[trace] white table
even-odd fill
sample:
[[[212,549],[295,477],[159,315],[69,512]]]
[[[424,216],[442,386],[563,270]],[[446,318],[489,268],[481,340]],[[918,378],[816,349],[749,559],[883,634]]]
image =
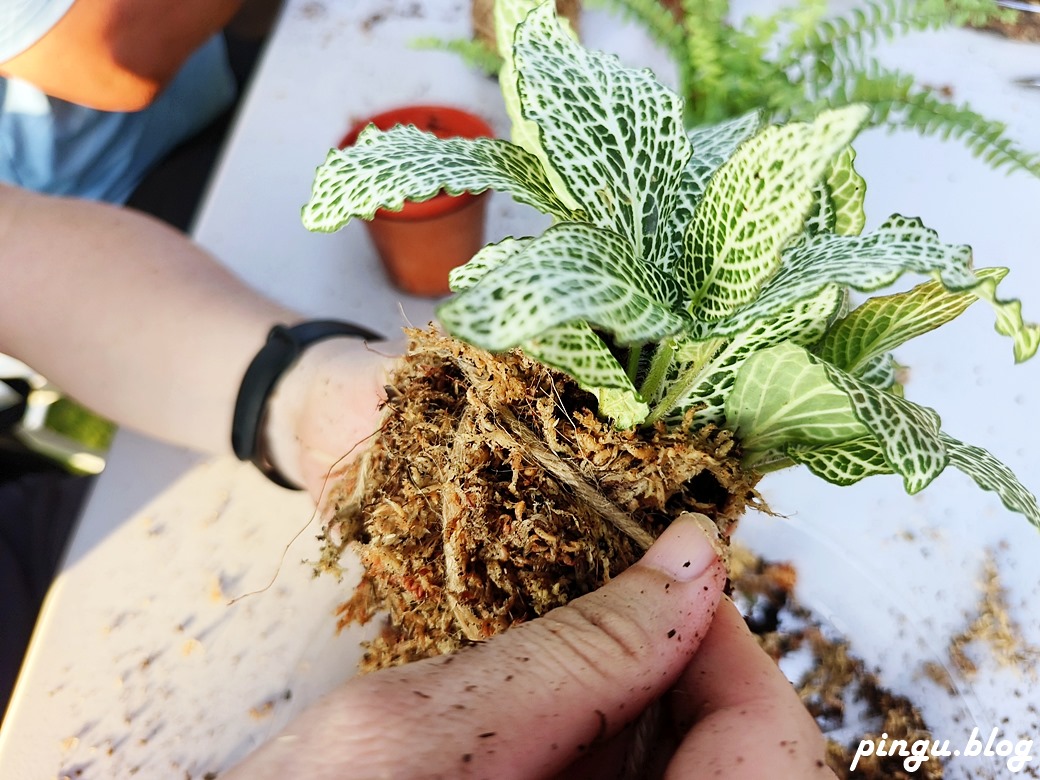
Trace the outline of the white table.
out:
[[[0,778],[200,778],[225,768],[277,731],[300,708],[353,672],[358,635],[335,637],[331,612],[352,584],[312,578],[301,560],[315,557],[317,526],[308,497],[272,487],[248,465],[209,459],[121,431],[45,608],[0,741]],[[406,43],[420,35],[466,35],[468,3],[401,0],[289,0],[246,100],[194,233],[200,241],[256,287],[315,314],[349,318],[387,332],[405,323],[424,324],[433,314],[430,301],[403,298],[388,287],[359,224],[333,236],[308,234],[297,219],[315,168],[353,119],[370,111],[414,101],[444,101],[479,111],[505,132],[496,83],[471,73],[450,55],[410,50]],[[749,515],[740,534],[757,548],[797,561],[806,595],[898,689],[915,689],[917,660],[938,655],[976,599],[976,579],[985,549],[1006,542],[1000,557],[1015,613],[1032,642],[1040,644],[1035,611],[1040,535],[958,474],[945,475],[920,497],[906,497],[896,479],[877,479],[840,492],[805,474],[793,472],[770,476],[761,487],[787,521]],[[868,178],[870,226],[894,211],[921,216],[947,240],[973,243],[978,264],[1012,267],[1006,288],[1024,297],[1032,319],[1040,318],[1040,246],[1036,239],[1040,181],[991,172],[956,145],[871,131],[859,141],[859,168]],[[958,323],[899,353],[913,368],[907,392],[915,399],[938,408],[950,433],[990,448],[1035,488],[1040,487],[1040,454],[1029,438],[1040,413],[1040,361],[1013,368],[1010,345],[990,331],[991,315],[980,304]],[[1014,136],[1040,149],[1040,93],[1012,86],[1012,78],[1040,74],[1040,48],[960,31],[916,38],[892,50],[890,57],[1010,125]],[[1040,736],[1026,697],[1006,706],[1007,692],[1033,685],[1015,672],[996,670],[966,698],[981,727],[1003,726],[1009,735]],[[634,32],[592,13],[586,15],[585,39],[639,64],[665,64]],[[529,232],[538,221],[506,198],[494,199],[488,237]],[[930,687],[927,710],[955,742],[971,731],[948,721],[952,705]]]

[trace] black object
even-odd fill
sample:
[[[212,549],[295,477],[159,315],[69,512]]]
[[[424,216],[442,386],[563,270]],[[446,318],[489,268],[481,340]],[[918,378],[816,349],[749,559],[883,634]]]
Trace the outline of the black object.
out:
[[[350,337],[376,341],[382,340],[382,336],[364,327],[338,320],[312,320],[292,326],[275,325],[269,333],[265,345],[257,354],[245,372],[235,405],[231,434],[233,451],[240,460],[251,462],[274,483],[289,489],[303,489],[287,479],[267,457],[262,436],[269,398],[280,378],[310,344],[335,337]]]

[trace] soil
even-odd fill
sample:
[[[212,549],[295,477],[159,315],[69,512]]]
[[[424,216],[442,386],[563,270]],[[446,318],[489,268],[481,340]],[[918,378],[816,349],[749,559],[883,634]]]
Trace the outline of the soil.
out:
[[[840,780],[854,777],[859,780],[938,780],[945,775],[940,759],[932,756],[914,772],[907,771],[900,756],[869,756],[860,758],[854,773],[850,770],[860,739],[878,742],[885,734],[890,743],[901,738],[909,744],[921,739],[931,739],[931,735],[917,707],[908,699],[886,689],[862,661],[851,654],[846,640],[829,635],[814,614],[795,599],[796,572],[789,564],[766,561],[736,546],[731,555],[731,576],[733,596],[763,648],[778,662],[800,652],[808,652],[810,659],[807,671],[794,683],[799,695],[825,735],[862,724],[853,740],[838,741],[828,736],[828,764]],[[847,707],[854,699],[865,709],[852,719]]]
[[[1018,0],[1028,5],[1036,6],[1037,12],[1018,11],[1012,21],[1006,23],[997,21],[991,23],[984,28],[997,32],[1010,38],[1032,42],[1040,42],[1040,0]]]
[[[390,614],[384,632],[365,649],[363,672],[449,652],[544,613],[598,587],[634,562],[672,519],[684,511],[702,512],[728,533],[749,504],[762,506],[754,489],[758,475],[744,473],[731,434],[710,426],[691,433],[654,429],[619,431],[597,417],[595,397],[578,389],[572,380],[515,352],[496,357],[430,330],[409,332],[412,347],[390,384],[381,430],[370,449],[350,469],[331,494],[335,514],[325,533],[326,551],[320,568],[335,570],[344,547],[353,542],[366,570],[360,587],[340,611],[341,626],[366,622],[383,610]]]
[[[973,645],[984,645],[988,655],[1001,667],[1028,670],[1035,680],[1037,664],[1040,659],[1040,648],[1030,645],[1024,638],[1021,628],[1010,615],[1007,593],[1001,581],[995,553],[990,551],[984,563],[980,597],[976,613],[968,626],[949,641],[947,650],[951,666],[967,681],[977,676],[978,668],[969,651]]]

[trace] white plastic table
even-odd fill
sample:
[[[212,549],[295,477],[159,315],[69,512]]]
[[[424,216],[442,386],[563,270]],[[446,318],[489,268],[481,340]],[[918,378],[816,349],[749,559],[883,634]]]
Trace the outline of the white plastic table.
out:
[[[309,498],[272,486],[250,467],[177,449],[121,431],[45,606],[0,739],[0,778],[202,778],[226,768],[280,729],[300,708],[353,673],[358,634],[335,636],[332,610],[350,591],[353,580],[313,579],[304,561],[316,557],[318,525]],[[407,44],[421,35],[460,36],[468,33],[468,3],[427,0],[289,0],[257,72],[194,231],[197,239],[250,283],[289,304],[320,315],[351,319],[383,331],[431,320],[432,302],[402,297],[388,286],[359,223],[335,235],[309,235],[298,221],[314,169],[356,117],[409,101],[447,102],[481,112],[501,133],[507,130],[495,82],[470,71],[451,55],[413,50]],[[753,547],[797,562],[804,594],[898,690],[920,689],[918,659],[941,656],[947,638],[966,625],[986,549],[997,548],[1014,615],[1030,641],[1040,645],[1037,580],[1040,534],[952,470],[919,496],[907,498],[896,478],[877,479],[840,491],[802,472],[772,474],[760,487],[785,520],[749,515],[739,533]],[[1010,266],[1006,289],[1025,298],[1027,314],[1040,319],[1040,180],[992,172],[956,144],[872,131],[859,140],[859,168],[869,181],[869,227],[893,211],[920,216],[947,240],[974,244],[978,264]],[[993,450],[1034,488],[1040,487],[1040,455],[1034,441],[1040,415],[1040,361],[1013,367],[1010,344],[991,331],[991,314],[979,304],[957,323],[898,354],[911,367],[908,395],[939,410],[950,433]],[[1040,74],[1040,49],[972,31],[919,36],[890,50],[888,58],[1008,124],[1015,138],[1040,149],[1040,91],[1016,87],[1012,79]],[[1026,708],[1033,683],[1018,670],[987,670],[963,700],[981,727],[1001,726],[1009,735],[1040,737],[1040,728]],[[596,11],[584,19],[585,41],[657,68],[668,81],[667,60],[632,29]],[[489,240],[539,229],[541,219],[506,198],[495,198],[490,207]],[[948,720],[952,707],[937,688],[926,687],[927,711],[954,742],[967,737],[971,727]],[[976,766],[965,758],[953,768],[968,772]]]

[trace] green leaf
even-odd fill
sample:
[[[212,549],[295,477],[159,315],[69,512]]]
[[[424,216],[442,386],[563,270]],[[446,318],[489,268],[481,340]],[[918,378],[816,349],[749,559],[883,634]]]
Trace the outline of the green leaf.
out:
[[[527,237],[518,239],[509,237],[499,242],[486,245],[466,263],[453,269],[449,273],[449,288],[456,293],[465,291],[472,287],[478,282],[489,272],[508,262],[512,258],[523,250],[533,239]]]
[[[821,287],[827,284],[837,284],[863,291],[872,291],[890,284],[906,271],[940,274],[947,288],[963,289],[979,284],[971,269],[971,252],[969,247],[946,244],[940,241],[934,231],[926,227],[917,219],[894,215],[873,232],[863,236],[822,235],[795,246],[784,253],[783,266],[762,290],[758,298],[729,316],[714,322],[696,324],[693,331],[694,337],[709,332],[723,336],[743,331],[753,322],[816,292]]]
[[[949,454],[951,464],[969,476],[983,489],[996,492],[1005,506],[1010,510],[1021,513],[1035,526],[1040,528],[1040,510],[1036,497],[1021,484],[1011,470],[984,449],[966,444],[946,434],[941,434],[942,440]]]
[[[649,410],[647,404],[640,398],[626,372],[599,336],[583,323],[572,323],[550,329],[536,338],[521,345],[522,350],[533,359],[564,372],[574,378],[582,389],[593,393],[598,398],[600,415],[614,420],[615,426],[620,429],[635,427],[645,419]]]
[[[801,231],[812,202],[813,188],[824,174],[834,157],[849,144],[867,115],[865,108],[853,106],[823,113],[811,124],[796,123],[768,128],[743,144],[712,178],[695,212],[686,239],[685,254],[677,268],[680,280],[691,296],[690,312],[701,319],[719,319],[752,301],[764,281],[774,274],[781,263],[781,249]]]
[[[833,325],[815,349],[820,358],[854,375],[860,374],[867,364],[912,339],[922,335],[954,319],[979,298],[972,292],[949,292],[939,281],[929,281],[904,292],[869,299]],[[1006,268],[978,269],[975,273],[981,279],[992,279],[997,282],[1007,274]]]
[[[626,236],[644,259],[654,258],[662,229],[662,215],[671,212],[679,179],[691,151],[682,123],[681,99],[657,82],[651,71],[626,68],[613,56],[586,50],[558,28],[551,2],[533,10],[517,30],[513,55],[519,76],[518,91],[524,117],[538,124],[541,144],[553,169],[559,172],[591,223]]]
[[[844,486],[851,485],[868,476],[892,474],[893,470],[886,461],[884,449],[871,435],[838,444],[815,447],[803,445],[791,445],[785,449],[785,455],[797,464],[804,465],[814,474],[833,484]]]
[[[756,456],[796,444],[834,444],[862,438],[870,433],[865,422],[857,416],[846,393],[831,382],[824,366],[813,359],[804,349],[789,343],[782,343],[765,350],[758,351],[744,362],[725,404],[726,426],[735,431],[749,460],[753,465]]]
[[[712,125],[693,128],[687,133],[693,152],[682,172],[675,204],[671,212],[664,214],[665,226],[665,253],[658,256],[657,261],[668,269],[676,264],[686,230],[692,221],[694,212],[712,176],[733,154],[740,145],[761,129],[761,113],[756,111]]]
[[[642,344],[682,331],[687,321],[681,312],[673,311],[668,300],[670,293],[663,279],[636,258],[628,241],[617,234],[582,223],[559,223],[525,245],[507,261],[487,273],[477,284],[438,306],[438,317],[451,334],[490,351],[502,351],[531,340],[556,326],[580,320],[614,335],[617,344]]]
[[[511,141],[534,155],[540,162],[547,178],[561,201],[571,210],[578,210],[578,204],[558,171],[554,169],[541,145],[539,130],[536,124],[524,117],[518,92],[516,64],[514,58],[514,42],[517,29],[530,12],[540,5],[539,0],[495,0],[493,12],[497,43],[504,57],[499,71],[499,82],[506,110],[511,122]]]
[[[674,424],[679,422],[687,409],[697,408],[693,421],[694,425],[723,422],[727,400],[744,362],[758,352],[785,342],[797,345],[808,345],[818,340],[843,300],[843,291],[830,286],[814,298],[801,302],[767,321],[761,321],[712,353],[705,362],[697,347],[701,343],[719,343],[716,339],[703,342],[678,341],[677,356],[681,362],[686,355],[694,359],[687,365],[677,364],[661,399],[652,399],[651,420],[661,417]]]
[[[932,410],[878,389],[847,374],[836,367],[823,363],[828,379],[833,386],[846,394],[856,416],[866,427],[882,448],[887,462],[894,472],[902,475],[906,492],[913,494],[919,492],[941,473],[949,461],[949,456],[940,438],[940,420],[938,415]]]
[[[587,387],[597,398],[599,415],[605,418],[612,420],[615,428],[619,430],[624,430],[636,427],[646,419],[649,409],[648,405],[641,399],[634,389],[630,391],[604,387]]]
[[[808,237],[824,233],[834,233],[840,235],[858,235],[863,229],[866,219],[864,203],[867,184],[854,169],[855,152],[851,146],[841,151],[832,163],[826,175],[814,188],[814,204],[811,209],[806,224]]]
[[[856,154],[852,146],[848,146],[834,159],[826,178],[827,189],[834,207],[835,219],[833,231],[839,235],[859,235],[866,223],[865,205],[866,183],[855,169],[854,164]]]
[[[476,40],[472,38],[444,39],[431,36],[416,38],[410,42],[411,48],[418,49],[440,51],[452,53],[458,56],[464,64],[489,76],[496,76],[502,66],[502,59],[495,49],[483,40]]]
[[[996,317],[995,329],[1001,334],[1012,338],[1015,361],[1022,362],[1034,356],[1040,344],[1040,325],[1024,322],[1021,312],[1021,303],[1018,299],[1003,300],[998,298],[996,294],[997,279],[989,278],[981,281],[972,291],[978,297],[989,302],[994,309]]]
[[[471,139],[454,138],[442,139],[412,126],[399,126],[384,132],[371,127],[365,129],[354,146],[331,150],[316,174],[311,199],[303,208],[303,223],[310,230],[332,232],[341,229],[352,218],[372,219],[378,209],[400,210],[406,200],[419,201],[428,200],[444,190],[452,194],[481,192],[490,188],[509,193],[518,201],[562,219],[573,218],[573,213],[556,195],[539,162],[533,155],[508,142],[489,138]]]

